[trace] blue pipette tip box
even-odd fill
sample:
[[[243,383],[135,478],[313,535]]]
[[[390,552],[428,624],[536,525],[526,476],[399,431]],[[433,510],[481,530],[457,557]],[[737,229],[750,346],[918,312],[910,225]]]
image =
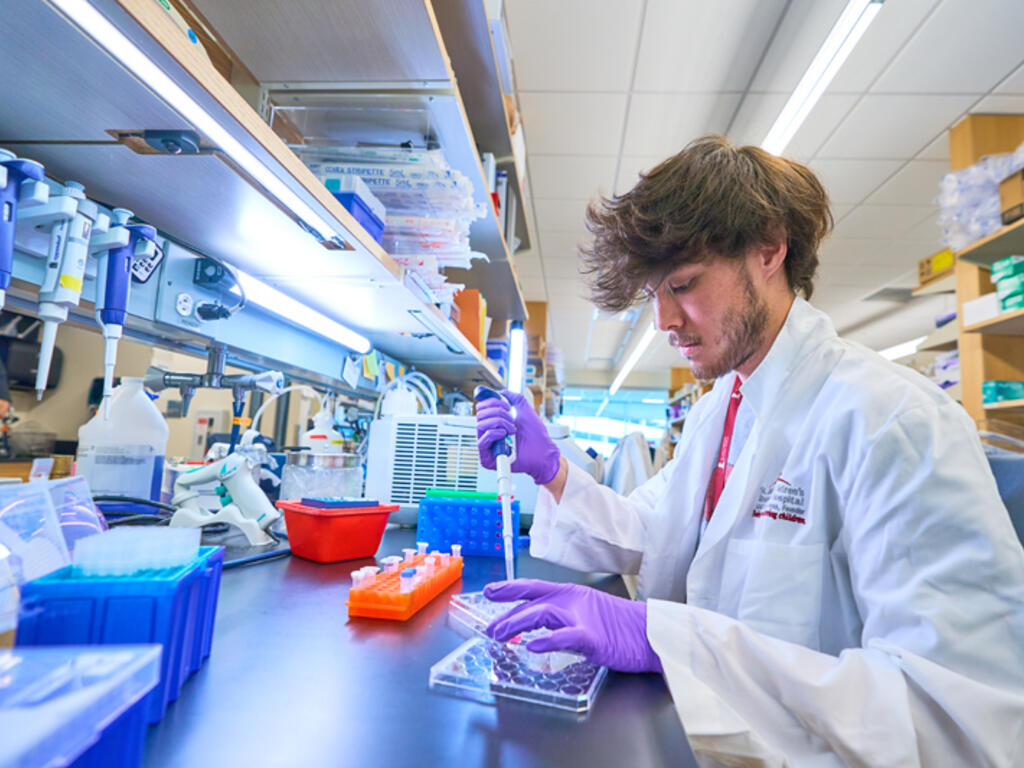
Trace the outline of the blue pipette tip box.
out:
[[[308,507],[331,509],[358,508],[370,508],[379,506],[379,501],[376,500],[344,497],[305,497],[301,499],[301,504]]]

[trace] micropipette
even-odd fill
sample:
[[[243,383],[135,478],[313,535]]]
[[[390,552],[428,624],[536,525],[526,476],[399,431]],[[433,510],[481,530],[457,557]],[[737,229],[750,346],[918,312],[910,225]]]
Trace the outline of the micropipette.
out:
[[[507,580],[514,580],[514,558],[512,520],[511,464],[515,459],[515,435],[506,435],[504,439],[494,442],[491,447],[495,460],[497,473],[498,493],[502,514],[502,532]],[[508,404],[508,400],[498,391],[478,385],[474,391],[474,399],[478,402],[492,398],[497,398]]]
[[[18,199],[22,182],[28,179],[41,181],[44,174],[43,166],[35,161],[17,158],[14,154],[6,150],[0,149],[0,308],[2,308],[11,279]]]
[[[147,225],[127,225],[133,213],[127,209],[117,208],[113,210],[111,226],[107,233],[94,237],[89,249],[98,256],[95,309],[96,322],[101,326],[105,341],[103,398],[104,418],[108,417],[114,370],[116,363],[118,341],[121,337],[125,320],[131,280],[132,257],[137,254],[141,257],[150,256],[155,253],[156,229]]]
[[[79,304],[92,229],[100,214],[96,204],[85,198],[83,185],[70,181],[65,184],[59,197],[76,201],[76,211],[70,219],[59,220],[51,229],[46,268],[39,296],[40,300],[38,315],[44,324],[35,386],[37,400],[41,400],[46,387],[59,324],[67,319],[69,309]]]

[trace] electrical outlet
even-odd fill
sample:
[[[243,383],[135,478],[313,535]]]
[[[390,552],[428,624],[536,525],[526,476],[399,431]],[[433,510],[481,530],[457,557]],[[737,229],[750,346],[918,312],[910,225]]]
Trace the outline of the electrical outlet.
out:
[[[178,314],[182,317],[189,317],[192,315],[194,307],[194,300],[192,296],[185,292],[181,292],[176,296],[175,308]]]

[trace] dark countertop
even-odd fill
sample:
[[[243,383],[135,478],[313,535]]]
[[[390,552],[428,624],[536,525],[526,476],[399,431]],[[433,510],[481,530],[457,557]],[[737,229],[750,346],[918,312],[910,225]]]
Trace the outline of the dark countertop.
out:
[[[509,700],[491,706],[434,692],[428,689],[429,668],[464,641],[447,623],[447,605],[450,595],[481,589],[487,582],[503,579],[503,560],[467,557],[462,579],[406,622],[348,618],[345,605],[352,571],[374,562],[365,558],[326,566],[293,557],[226,570],[221,585],[212,654],[197,674],[187,682],[161,722],[149,730],[143,765],[153,768],[203,765],[305,768],[348,766],[442,765],[493,766],[571,765],[697,766],[661,676],[610,673],[587,717]],[[618,595],[626,594],[620,577],[581,574],[519,554],[518,576],[587,583]],[[378,555],[396,554],[416,540],[412,529],[388,528]]]

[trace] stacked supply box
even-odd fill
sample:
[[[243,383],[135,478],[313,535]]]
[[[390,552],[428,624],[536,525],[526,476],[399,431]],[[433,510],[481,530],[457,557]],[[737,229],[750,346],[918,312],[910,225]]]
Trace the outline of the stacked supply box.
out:
[[[503,557],[502,518],[501,505],[496,494],[488,493],[439,489],[429,489],[419,503],[417,521],[417,540],[430,542],[432,546],[447,550],[454,544],[461,545],[463,555]],[[520,502],[515,499],[512,503],[513,552],[518,553]]]
[[[1012,255],[993,263],[991,270],[991,279],[996,286],[996,291],[1003,311],[1009,311],[1024,308],[1024,255]]]
[[[198,555],[191,563],[177,567],[143,571],[121,576],[94,576],[81,573],[72,565],[25,584],[22,594],[23,608],[17,635],[17,646],[159,643],[163,646],[159,684],[148,694],[145,704],[146,722],[154,723],[161,719],[169,702],[176,700],[185,681],[210,654],[224,552],[223,547],[200,547]]]

